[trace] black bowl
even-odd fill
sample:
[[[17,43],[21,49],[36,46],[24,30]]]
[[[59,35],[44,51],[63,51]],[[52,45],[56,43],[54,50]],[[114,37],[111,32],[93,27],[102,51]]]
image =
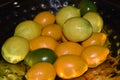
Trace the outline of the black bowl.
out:
[[[6,40],[8,38],[13,35],[14,31],[15,28],[18,23],[24,20],[26,20],[33,19],[36,14],[41,11],[49,10],[54,12],[54,13],[62,6],[68,5],[72,5],[77,4],[79,0],[3,0],[5,1],[0,1],[0,51],[3,44]],[[109,0],[92,0],[97,6],[98,12],[100,13],[103,18],[105,27],[104,27],[106,32],[109,33],[108,38],[111,44],[110,47],[111,53],[113,57],[119,56],[120,52],[120,20],[120,5],[119,7],[120,1],[118,0],[113,0],[115,1]],[[118,67],[119,69],[119,66]]]
[[[6,39],[13,35],[14,30],[17,24],[22,21],[28,19],[33,19],[33,18],[37,13],[41,11],[48,10],[53,11],[54,13],[62,6],[68,5],[72,5],[77,4],[78,1],[81,1],[79,0],[45,0],[47,1],[43,0],[5,0],[0,2],[0,49]],[[114,55],[116,56],[118,54],[118,50],[120,46],[119,44],[120,40],[120,26],[119,28],[120,22],[120,7],[119,5],[120,1],[118,0],[113,0],[115,1],[109,0],[110,1],[102,0],[92,0],[97,6],[97,8],[102,17],[103,17],[104,21],[104,25],[107,25],[107,29],[106,31],[112,30],[112,32],[109,36],[109,39],[111,43],[112,47],[111,49]],[[117,36],[117,38],[114,38],[114,36]]]

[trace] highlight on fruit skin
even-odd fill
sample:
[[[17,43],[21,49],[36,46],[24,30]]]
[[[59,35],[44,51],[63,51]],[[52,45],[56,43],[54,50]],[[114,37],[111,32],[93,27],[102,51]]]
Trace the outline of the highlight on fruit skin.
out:
[[[50,24],[46,26],[42,29],[41,35],[44,36],[48,36],[52,37],[56,40],[58,41],[61,40],[62,36],[62,27],[60,25],[56,24]]]
[[[80,17],[81,16],[80,11],[81,10],[73,6],[64,6],[66,7],[62,7],[56,14],[56,23],[62,26],[64,26],[62,25],[66,22],[65,21],[73,17]]]
[[[98,12],[87,12],[84,16],[83,14],[83,18],[84,18],[90,22],[92,26],[93,30],[93,32],[101,32],[101,31],[103,28],[104,22],[103,24],[103,19]]]
[[[55,51],[56,55],[59,57],[63,55],[71,54],[74,55],[80,56],[80,55],[83,50],[85,48],[78,43],[69,41],[67,42],[60,43],[56,46]]]
[[[93,0],[79,0],[77,4],[76,3],[76,7],[80,9],[81,16],[82,16],[88,12],[97,12],[97,8],[96,4],[91,1]]]
[[[56,40],[52,37],[48,36],[40,36],[38,37],[33,39],[29,41],[30,51],[37,50],[35,49],[42,48],[48,48],[54,50],[55,50],[55,47],[60,43],[56,42],[58,41]]]
[[[1,52],[2,56],[7,62],[15,64],[23,60],[28,53],[29,51],[29,44],[28,40],[22,37],[17,36],[13,36],[9,38],[8,38],[2,46],[2,48]]]
[[[102,32],[93,32],[91,36],[87,39],[82,42],[81,44],[83,47],[87,47],[93,45],[105,46],[105,44],[107,40],[107,34]]]
[[[96,45],[92,45],[90,46],[89,46],[85,48],[84,49],[80,56],[87,62],[89,68],[94,68],[98,66],[104,62],[107,58],[108,54],[109,56],[110,51],[107,47],[103,46]]]
[[[88,66],[85,60],[83,59],[79,56],[75,55],[72,55],[68,54],[70,55],[65,55],[61,56],[55,61],[54,66],[54,67],[56,71],[57,76],[63,79],[70,79],[75,78],[81,76],[88,70]]]
[[[32,20],[27,20],[20,22],[16,27],[14,32],[14,36],[18,36],[28,39],[26,40],[31,40],[39,36],[40,36],[41,31],[43,27],[42,25],[41,27],[41,25],[37,23]]]
[[[1,52],[4,59],[8,62],[14,64],[19,63],[19,62],[24,60],[25,63],[24,63],[27,67],[27,71],[25,76],[27,80],[56,80],[56,75],[60,78],[70,80],[75,79],[85,74],[88,70],[88,68],[92,68],[94,69],[105,61],[110,52],[110,50],[106,47],[104,45],[107,38],[107,35],[103,33],[100,32],[103,28],[103,20],[101,16],[96,11],[96,6],[92,5],[91,2],[89,2],[92,6],[93,7],[89,6],[90,8],[94,7],[94,8],[90,10],[95,10],[95,12],[89,12],[89,11],[81,13],[79,12],[82,12],[82,9],[79,9],[73,6],[67,6],[63,7],[58,11],[56,15],[54,15],[48,11],[38,13],[34,18],[33,20],[28,20],[24,21],[17,25],[15,30],[14,35],[7,40],[2,47],[2,52]],[[66,46],[61,46],[60,45],[65,43],[70,43],[70,45]],[[53,26],[56,27],[54,26],[59,26],[59,29],[58,27],[53,29]],[[80,0],[82,1],[91,1],[89,0]],[[48,26],[52,26],[52,27],[48,28]],[[55,55],[55,52],[57,52],[57,55]],[[83,6],[81,4],[79,7]],[[51,31],[57,31],[55,32],[51,33],[53,32]],[[40,52],[41,49],[45,49],[41,51]],[[87,6],[86,3],[85,6]],[[59,45],[60,47],[58,48]]]
[[[34,21],[43,26],[44,28],[46,25],[53,24],[55,23],[55,19],[56,19],[54,14],[49,11],[41,11],[43,12],[40,12],[34,17],[33,21]]]
[[[79,17],[74,17],[69,19],[64,23],[63,28],[63,33],[66,38],[70,41],[76,42],[80,42],[85,40],[90,37],[93,31],[92,26],[89,21],[83,18]]]
[[[55,80],[56,74],[56,72],[52,64],[47,62],[41,62],[39,63],[38,63],[31,67],[27,72],[25,76],[27,80]]]
[[[34,50],[28,53],[24,59],[24,63],[28,66],[31,67],[40,62],[48,62],[52,64],[53,64],[57,58],[57,57],[56,53],[52,50],[48,48],[41,48]]]

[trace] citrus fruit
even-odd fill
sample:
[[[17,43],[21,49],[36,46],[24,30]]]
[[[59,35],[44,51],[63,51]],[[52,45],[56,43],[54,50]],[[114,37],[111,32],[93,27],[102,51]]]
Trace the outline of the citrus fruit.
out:
[[[48,48],[39,48],[41,49],[37,49],[33,51],[32,51],[28,54],[27,55],[24,60],[24,61],[27,65],[31,67],[37,63],[42,62],[48,62],[52,64],[54,63],[54,62],[57,58],[57,57],[54,51]]]
[[[74,17],[80,17],[80,10],[78,8],[71,6],[64,6],[66,7],[62,7],[56,14],[56,20],[57,24],[61,25],[62,27],[64,23],[67,19]]]
[[[90,0],[80,0],[77,5],[76,7],[80,9],[81,15],[83,15],[88,12],[97,12],[97,8],[95,4]]]
[[[40,36],[41,30],[43,27],[37,23],[31,20],[27,20],[22,22],[21,22],[16,26],[14,34],[16,36],[20,36],[25,38],[29,40],[30,40],[39,36]]]
[[[79,56],[75,55],[62,55],[64,56],[60,56],[59,59],[58,57],[54,64],[54,67],[58,76],[63,79],[69,79],[77,77],[82,75],[88,70],[88,66],[86,62]]]
[[[70,54],[76,55],[80,55],[83,49],[83,48],[79,43],[73,42],[68,41],[68,42],[61,43],[56,46],[55,51],[55,52],[57,55],[59,57],[63,55]]]
[[[51,12],[47,11],[42,11],[44,12],[40,12],[34,17],[33,21],[34,21],[40,24],[44,27],[49,24],[51,24],[55,23],[55,17]]]
[[[81,54],[81,57],[85,60],[86,60],[87,63],[89,68],[93,68],[96,67],[102,63],[106,60],[107,56],[109,53],[109,49],[107,47],[95,45],[90,46],[85,48],[84,49]]]
[[[62,40],[60,41],[64,42],[68,42],[69,40],[68,41],[62,32]]]
[[[93,32],[91,36],[86,40],[81,43],[83,45],[81,46],[87,47],[93,45],[97,45],[104,46],[105,43],[107,39],[107,35],[105,33],[99,32]]]
[[[66,21],[63,27],[63,33],[68,40],[75,42],[79,42],[84,40],[88,38],[92,33],[92,26],[88,21],[83,18],[77,17],[73,17],[75,18],[72,18]]]
[[[56,24],[50,24],[46,26],[45,26],[42,31],[41,34],[41,35],[45,36],[43,35],[47,36],[50,36],[57,40],[61,40],[62,36],[62,29],[60,25]]]
[[[25,76],[27,80],[55,80],[56,74],[56,72],[52,64],[45,62],[41,62],[39,63],[38,63],[31,67],[27,72]]]
[[[23,60],[28,53],[29,51],[29,45],[28,41],[24,38],[17,36],[13,36],[9,38],[8,38],[2,46],[2,48],[1,53],[3,57],[7,62],[16,64],[17,63]]]
[[[95,12],[89,12],[87,13],[82,17],[88,20],[92,25],[93,28],[93,32],[101,32],[101,31],[103,28],[103,20],[99,13]]]
[[[29,41],[30,47],[31,52],[32,51],[39,48],[48,48],[54,50],[55,48],[58,44],[58,42],[53,38],[49,36],[40,36],[36,38]]]

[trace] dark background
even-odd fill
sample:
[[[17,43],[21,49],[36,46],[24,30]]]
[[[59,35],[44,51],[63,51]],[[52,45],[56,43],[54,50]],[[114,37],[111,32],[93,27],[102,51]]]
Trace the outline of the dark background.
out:
[[[32,19],[39,11],[51,9],[49,4],[49,0],[0,0],[0,49],[2,45],[6,39],[13,35],[14,29],[17,24],[21,21],[22,21],[26,19]],[[105,23],[107,23],[110,27],[110,28],[114,30],[116,36],[117,34],[120,38],[120,0],[91,0],[97,3],[96,4],[98,8],[98,10],[101,14],[103,18]],[[77,3],[77,1],[81,1],[79,0],[58,0],[62,2],[60,3],[64,3],[64,1],[68,1],[70,4]],[[46,4],[46,8],[43,9],[41,6],[41,4]],[[14,2],[18,2],[15,6]],[[35,8],[34,10],[32,9]],[[114,44],[114,41],[113,42]]]

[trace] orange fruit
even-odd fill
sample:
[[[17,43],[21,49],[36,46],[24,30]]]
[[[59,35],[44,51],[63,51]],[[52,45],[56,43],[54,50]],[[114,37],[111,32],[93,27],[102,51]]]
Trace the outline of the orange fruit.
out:
[[[102,63],[106,60],[107,56],[109,53],[109,49],[107,47],[95,45],[90,46],[85,48],[84,49],[81,54],[81,56],[85,61],[86,59],[86,61],[88,65],[88,67],[92,68],[96,67]]]
[[[62,35],[62,42],[68,42],[70,40],[67,40],[67,39],[64,35],[63,33]]]
[[[55,51],[57,56],[59,57],[63,55],[70,54],[76,55],[80,55],[83,49],[83,48],[79,43],[71,42],[63,42],[65,43],[61,43],[56,46]]]
[[[106,42],[107,36],[105,33],[99,32],[94,32],[88,39],[82,42],[82,46],[87,47],[93,45],[97,45],[104,46],[105,42]]]
[[[41,34],[41,35],[50,36],[57,40],[60,40],[62,36],[62,27],[60,25],[56,24],[50,24],[46,26],[45,26],[42,31]]]
[[[27,71],[26,76],[25,76],[27,80],[55,80],[56,74],[56,72],[52,64],[45,62],[42,62],[38,63],[33,66]]]
[[[36,38],[31,40],[30,40],[29,44],[30,42],[30,49],[31,51],[39,48],[48,48],[54,50],[55,48],[58,44],[58,43],[54,38],[47,36],[40,36]]]
[[[44,11],[39,13],[34,17],[33,21],[34,21],[42,25],[43,27],[49,24],[53,24],[55,21],[55,17],[51,12],[47,11]]]
[[[54,64],[54,67],[56,71],[56,73],[60,78],[64,79],[68,79],[75,78],[82,75],[88,70],[88,66],[86,62],[79,56],[75,55],[62,55],[64,56],[60,56],[59,59],[58,57]]]

